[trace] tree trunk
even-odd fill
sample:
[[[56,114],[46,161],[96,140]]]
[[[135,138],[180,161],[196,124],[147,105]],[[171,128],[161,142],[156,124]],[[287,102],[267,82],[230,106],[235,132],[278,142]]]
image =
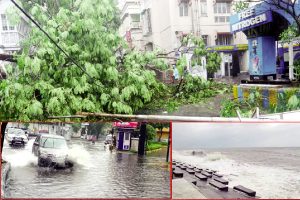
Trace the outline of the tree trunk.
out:
[[[182,84],[183,80],[183,78],[181,78],[181,79],[174,94],[174,97],[180,90],[180,88]]]
[[[160,128],[160,136],[158,142],[161,142],[161,138],[163,133],[163,128]]]
[[[170,148],[171,140],[170,133],[169,131],[168,145],[167,153],[166,158],[166,162],[169,162]]]
[[[141,125],[140,130],[139,142],[138,149],[138,155],[145,155],[145,151],[146,135],[146,123],[143,122]]]

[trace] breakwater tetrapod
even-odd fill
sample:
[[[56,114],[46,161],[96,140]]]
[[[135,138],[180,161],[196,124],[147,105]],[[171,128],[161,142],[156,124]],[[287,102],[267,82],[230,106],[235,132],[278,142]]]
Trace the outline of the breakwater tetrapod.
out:
[[[223,178],[224,177],[215,170],[199,168],[186,163],[173,160],[172,163],[172,170],[173,198],[198,198],[211,198],[216,199],[231,198],[242,198],[246,199],[253,198],[258,198],[255,191],[252,190],[241,185],[234,186],[233,188],[228,187],[229,181]],[[194,189],[187,189],[188,186]],[[179,180],[183,178],[185,180]]]

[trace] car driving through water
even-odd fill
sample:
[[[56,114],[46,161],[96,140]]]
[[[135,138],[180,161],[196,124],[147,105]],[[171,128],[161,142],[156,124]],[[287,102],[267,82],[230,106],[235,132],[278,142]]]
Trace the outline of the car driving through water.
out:
[[[6,133],[5,136],[5,137],[8,142],[10,146],[19,145],[25,146],[25,145],[28,141],[28,137],[26,135],[24,130],[17,128],[8,128]]]
[[[38,166],[43,167],[72,167],[73,163],[68,159],[68,147],[66,141],[64,137],[58,135],[46,134],[39,134],[35,140],[32,149],[33,154],[38,157]]]

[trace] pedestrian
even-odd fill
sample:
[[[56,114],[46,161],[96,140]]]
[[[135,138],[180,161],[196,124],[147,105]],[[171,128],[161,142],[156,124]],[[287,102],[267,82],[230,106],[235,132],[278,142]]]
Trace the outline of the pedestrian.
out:
[[[96,139],[96,135],[93,135],[92,138],[92,144],[95,144]]]
[[[113,136],[113,147],[116,147],[116,136]]]

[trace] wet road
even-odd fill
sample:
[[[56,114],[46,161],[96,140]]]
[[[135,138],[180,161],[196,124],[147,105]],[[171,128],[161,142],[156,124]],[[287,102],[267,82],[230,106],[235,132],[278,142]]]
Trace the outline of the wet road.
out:
[[[161,198],[166,198],[170,197],[170,186],[169,171],[165,159],[166,154],[165,150],[155,153],[151,153],[144,157],[140,157],[135,154],[112,152],[105,148],[103,142],[99,141],[94,145],[90,142],[83,140],[77,139],[69,142],[70,153],[69,157],[76,163],[72,169],[57,170],[48,168],[41,168],[37,166],[37,158],[32,155],[31,148],[34,140],[30,140],[25,148],[15,148],[9,147],[7,143],[4,144],[3,154],[3,158],[10,162],[12,166],[7,187],[6,197],[13,198],[21,197],[26,198],[36,198],[40,197],[61,198],[114,198],[118,197],[123,198],[140,198],[144,197]]]

